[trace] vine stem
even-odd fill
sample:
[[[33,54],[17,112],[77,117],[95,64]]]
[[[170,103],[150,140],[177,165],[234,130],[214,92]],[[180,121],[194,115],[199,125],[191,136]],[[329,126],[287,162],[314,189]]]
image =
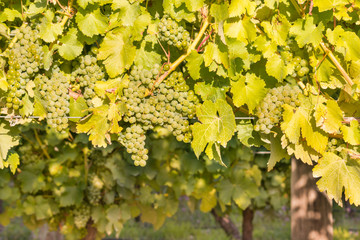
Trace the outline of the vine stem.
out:
[[[42,150],[44,154],[47,158],[47,159],[51,159],[51,158],[45,147],[41,141],[39,137],[38,133],[36,129],[34,129],[34,131],[35,137],[37,141],[40,146],[40,147]]]
[[[354,85],[354,82],[352,80],[340,64],[330,49],[328,49],[323,41],[321,41],[320,44],[324,51],[333,63],[341,73],[342,74],[346,81],[350,86]]]
[[[61,25],[62,27],[65,26],[66,23],[68,19],[72,17],[71,10],[73,4],[73,0],[70,0],[68,3],[67,15],[65,15],[61,22]]]
[[[301,17],[302,19],[304,17],[304,13],[301,9],[296,0],[290,0],[292,4],[295,8],[297,12]]]
[[[159,84],[160,83],[182,63],[191,53],[194,50],[196,50],[196,47],[200,41],[204,34],[206,30],[210,23],[210,17],[207,17],[204,22],[204,23],[201,28],[198,35],[197,36],[187,50],[187,52],[179,57],[172,65],[171,63],[170,69],[164,73],[155,81],[155,85]]]
[[[87,183],[88,175],[89,166],[88,165],[88,156],[89,150],[86,146],[83,150],[84,157],[84,161],[85,175],[85,183]]]

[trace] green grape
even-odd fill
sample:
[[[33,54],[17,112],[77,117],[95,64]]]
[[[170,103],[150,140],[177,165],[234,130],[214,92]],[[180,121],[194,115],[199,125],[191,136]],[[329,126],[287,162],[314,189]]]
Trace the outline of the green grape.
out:
[[[14,43],[13,47],[7,52],[8,62],[9,68],[8,66],[7,76],[10,85],[8,95],[12,97],[16,94],[16,99],[13,105],[7,104],[6,106],[15,110],[19,109],[22,105],[22,99],[26,91],[18,91],[25,89],[26,85],[42,67],[42,62],[43,54],[42,45],[40,39],[38,38],[39,34],[38,30],[34,29],[27,25],[23,25],[16,30],[16,36],[18,41]]]
[[[183,118],[187,116],[193,117],[195,111],[195,107],[199,102],[193,91],[189,92],[175,89],[179,86],[188,87],[182,89],[189,89],[181,72],[175,72],[170,75],[168,79],[154,87],[153,84],[156,80],[157,76],[160,71],[160,65],[157,64],[150,70],[145,69],[141,66],[135,66],[131,69],[129,78],[130,82],[128,88],[124,88],[122,100],[126,107],[127,111],[123,119],[131,125],[122,133],[119,136],[119,141],[123,144],[133,160],[136,166],[144,166],[148,159],[147,150],[145,147],[145,134],[147,130],[151,130],[158,126],[166,128],[172,132],[178,141],[191,142],[191,135],[188,121]],[[154,91],[148,97],[149,90]]]
[[[70,86],[68,79],[58,68],[54,68],[50,75],[51,77],[49,78],[43,75],[39,75],[35,78],[35,82],[42,88],[40,90],[44,92],[43,97],[47,104],[45,107],[48,113],[47,118],[48,125],[59,132],[66,132],[68,125],[68,120],[65,116],[69,113],[69,103],[70,97],[68,93],[68,90]]]
[[[91,210],[90,206],[83,204],[82,206],[78,208],[73,211],[74,217],[74,222],[75,226],[79,229],[85,228],[87,223],[88,222],[90,218]]]
[[[92,100],[96,95],[94,91],[96,81],[106,81],[106,76],[104,66],[98,63],[96,57],[93,55],[86,55],[84,56],[80,56],[77,60],[72,62],[73,69],[72,70],[70,83],[71,81],[72,88],[80,90],[83,94],[84,98],[86,101],[89,107],[92,107]],[[97,47],[91,47],[95,49]]]
[[[158,34],[160,41],[165,42],[167,42],[168,45],[172,45],[181,50],[187,49],[190,44],[190,36],[189,32],[182,27],[178,25],[175,21],[170,18],[166,16],[164,16],[160,21],[159,25],[158,26]]]
[[[301,91],[297,86],[293,87],[289,85],[284,85],[286,86],[282,86],[275,88],[271,89],[264,98],[263,102],[258,105],[256,109],[256,115],[258,118],[257,122],[254,126],[254,130],[262,132],[266,134],[270,134],[272,128],[278,125],[280,121],[282,116],[283,110],[281,106],[285,103],[295,107],[296,105],[296,101],[298,101],[298,97]]]

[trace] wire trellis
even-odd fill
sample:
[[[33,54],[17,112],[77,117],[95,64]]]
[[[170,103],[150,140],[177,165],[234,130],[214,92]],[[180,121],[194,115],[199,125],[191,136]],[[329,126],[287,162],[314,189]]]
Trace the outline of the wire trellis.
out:
[[[33,116],[23,117],[19,115],[12,116],[2,115],[4,116],[0,116],[0,118],[7,119],[36,119],[45,118],[47,117]],[[235,117],[236,120],[251,120],[255,119],[255,117]],[[74,116],[66,116],[66,118],[71,119],[77,119],[86,118],[86,116],[82,117]],[[185,118],[182,119],[190,119],[185,117]],[[197,118],[192,118],[195,119]]]

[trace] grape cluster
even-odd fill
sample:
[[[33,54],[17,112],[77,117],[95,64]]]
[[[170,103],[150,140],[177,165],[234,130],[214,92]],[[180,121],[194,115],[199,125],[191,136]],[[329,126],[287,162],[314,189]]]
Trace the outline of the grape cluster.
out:
[[[36,153],[35,149],[33,148],[31,144],[24,144],[20,146],[17,151],[18,152],[20,156],[20,160],[21,164],[28,164],[38,162],[44,159],[43,158],[40,153]]]
[[[146,165],[146,161],[148,158],[148,149],[145,148],[145,142],[146,138],[144,129],[139,125],[135,124],[134,124],[127,128],[126,128],[125,132],[120,133],[119,138],[120,142],[124,145],[127,150],[128,153],[132,154],[131,157],[134,161],[135,166],[140,166],[144,167]]]
[[[17,40],[14,44],[10,49],[5,52],[8,58],[8,65],[7,78],[10,86],[9,88],[10,90],[7,96],[6,101],[6,107],[10,109],[18,110],[22,104],[22,97],[24,96],[25,92],[26,85],[30,80],[40,69],[42,65],[42,61],[43,53],[42,48],[38,39],[38,31],[33,29],[32,30],[30,26],[24,25],[16,30],[16,35]]]
[[[78,208],[73,211],[74,217],[74,222],[75,226],[79,229],[85,228],[88,221],[89,221],[91,213],[91,209],[90,206],[86,205],[82,205],[82,206]]]
[[[158,32],[160,41],[166,42],[169,46],[174,46],[180,50],[187,49],[190,44],[190,33],[181,26],[179,26],[177,22],[166,16],[164,16],[160,21],[159,25],[158,26]]]
[[[292,77],[296,77],[301,78],[308,74],[309,72],[309,70],[308,61],[298,56],[297,56],[293,58],[292,61],[295,66],[295,71],[292,75]]]
[[[67,115],[70,111],[69,107],[69,103],[70,97],[68,93],[68,89],[70,85],[68,79],[65,74],[61,72],[59,68],[54,68],[51,74],[50,78],[44,75],[38,75],[35,80],[40,88],[40,95],[45,101],[47,113],[47,121],[48,125],[55,129],[59,132],[64,132],[68,127],[68,120]]]
[[[267,94],[261,103],[257,106],[256,111],[256,115],[258,119],[254,128],[255,131],[260,131],[266,134],[269,134],[272,128],[277,125],[280,121],[283,113],[282,105],[285,104],[295,107],[300,105],[299,94],[300,96],[301,90],[297,86],[293,87],[289,85],[284,85],[286,86],[282,86],[275,88],[271,89]]]
[[[89,185],[87,189],[87,197],[90,204],[95,205],[93,206],[99,205],[100,202],[102,197],[101,192],[102,189],[104,184],[100,178],[94,173],[90,173],[92,174],[89,174]]]
[[[14,110],[18,110],[22,104],[22,98],[24,95],[26,91],[25,90],[27,82],[26,80],[21,78],[20,75],[20,70],[19,72],[20,67],[19,63],[12,61],[6,76],[8,80],[9,84],[9,91],[6,100],[6,107],[9,109],[13,108]]]
[[[128,110],[123,119],[131,125],[124,133],[120,134],[120,140],[127,149],[128,152],[132,154],[132,158],[135,162],[135,165],[145,166],[148,156],[145,147],[145,132],[152,129],[156,126],[162,126],[172,132],[178,141],[190,142],[191,138],[191,134],[189,126],[189,122],[185,118],[193,118],[195,114],[195,106],[200,102],[192,90],[188,91],[189,87],[186,82],[181,72],[173,72],[166,81],[159,83],[156,82],[157,77],[161,74],[160,67],[157,63],[152,70],[147,70],[140,66],[133,66],[129,77],[130,81],[128,88],[124,89],[122,100],[125,104]]]
[[[105,81],[105,72],[102,65],[97,65],[97,58],[92,55],[86,55],[84,56],[80,56],[77,60],[73,62],[73,69],[71,75],[72,91],[76,92],[81,91],[84,97],[87,102],[88,106],[93,106],[91,101],[95,96],[94,88],[97,81]]]
[[[343,149],[347,148],[347,146],[345,142],[341,139],[332,138],[328,143],[328,151],[332,152],[336,154],[340,153]]]

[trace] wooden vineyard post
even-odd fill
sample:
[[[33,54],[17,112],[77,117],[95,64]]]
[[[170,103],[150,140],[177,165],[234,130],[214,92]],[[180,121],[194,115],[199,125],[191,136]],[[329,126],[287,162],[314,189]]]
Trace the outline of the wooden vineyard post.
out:
[[[292,158],[291,167],[292,171],[291,178],[291,240],[333,240],[333,231],[332,204],[325,194],[319,191],[316,185],[316,179],[313,178],[312,173],[312,166],[305,164],[299,160]]]

